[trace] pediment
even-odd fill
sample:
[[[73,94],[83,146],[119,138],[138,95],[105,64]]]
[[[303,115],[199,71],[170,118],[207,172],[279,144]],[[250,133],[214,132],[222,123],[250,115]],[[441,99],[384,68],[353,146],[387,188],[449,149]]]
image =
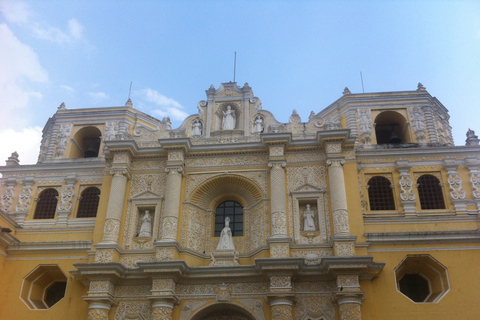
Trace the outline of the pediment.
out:
[[[293,191],[292,192],[292,193],[305,192],[325,192],[325,190],[321,188],[315,186],[311,184],[307,183],[302,185]]]
[[[149,190],[147,190],[133,196],[129,198],[130,201],[135,200],[144,200],[148,199],[151,200],[155,199],[159,200],[163,198],[160,194],[153,192]]]

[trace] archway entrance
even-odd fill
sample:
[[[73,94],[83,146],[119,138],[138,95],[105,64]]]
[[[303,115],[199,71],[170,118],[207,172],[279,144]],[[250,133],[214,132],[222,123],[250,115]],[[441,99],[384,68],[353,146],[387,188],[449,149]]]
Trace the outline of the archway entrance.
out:
[[[247,311],[240,307],[232,304],[220,303],[208,307],[200,311],[191,318],[191,320],[256,320],[256,318]]]

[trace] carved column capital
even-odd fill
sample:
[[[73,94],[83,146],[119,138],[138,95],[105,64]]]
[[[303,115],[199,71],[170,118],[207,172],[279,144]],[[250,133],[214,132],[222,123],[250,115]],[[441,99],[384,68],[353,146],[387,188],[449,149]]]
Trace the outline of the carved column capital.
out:
[[[334,167],[341,167],[345,164],[345,160],[341,158],[335,158],[333,159],[328,159],[326,162],[329,166]]]
[[[269,167],[273,169],[281,169],[286,167],[287,163],[284,161],[272,161],[268,163],[268,167]]]
[[[128,180],[130,177],[129,170],[126,168],[111,168],[109,172],[113,177],[126,177]]]

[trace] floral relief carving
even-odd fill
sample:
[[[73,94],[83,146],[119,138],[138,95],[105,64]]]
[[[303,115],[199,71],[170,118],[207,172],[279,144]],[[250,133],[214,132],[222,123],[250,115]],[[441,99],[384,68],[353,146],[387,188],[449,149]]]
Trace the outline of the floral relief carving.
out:
[[[108,292],[109,293],[113,293],[114,287],[113,283],[107,280],[99,280],[97,281],[93,281],[90,283],[89,290],[89,294],[96,293],[104,293]]]
[[[335,314],[335,309],[330,295],[313,295],[310,294],[306,295],[297,295],[295,307],[295,319],[304,319],[302,316],[306,313],[316,315],[323,316],[325,320],[332,320],[336,319]],[[329,291],[330,289],[325,290]]]
[[[270,255],[272,258],[279,257],[288,257],[289,255],[289,245],[271,245],[270,250]]]
[[[161,306],[163,307],[153,307],[152,310],[152,320],[171,320],[172,318],[173,309],[165,306]]]
[[[150,286],[148,285],[127,285],[129,286],[121,285],[117,285],[114,292],[115,296],[120,297],[127,296],[129,297],[134,296],[145,297],[145,296],[150,294]]]
[[[344,303],[339,306],[340,318],[342,320],[361,320],[361,309],[360,304],[352,303]]]
[[[115,219],[110,218],[106,220],[104,228],[104,232],[103,239],[105,241],[116,241],[120,230],[120,221]]]
[[[191,156],[186,159],[186,164],[188,168],[195,167],[203,167],[226,166],[235,166],[250,165],[263,164],[268,161],[267,156],[264,154],[247,155],[238,154],[234,155],[213,155]]]
[[[138,261],[147,262],[152,262],[156,260],[154,255],[122,255],[120,258],[120,263],[124,264],[126,267],[131,268],[137,268],[136,262]]]
[[[148,320],[152,319],[151,314],[150,301],[132,300],[134,301],[121,301],[118,305],[115,312],[114,320],[135,319]]]
[[[113,260],[113,256],[114,250],[112,249],[99,249],[101,250],[97,250],[95,256],[95,262],[105,263],[106,262],[110,262]]]
[[[341,153],[342,151],[342,147],[341,142],[327,142],[329,143],[325,143],[326,149],[326,153],[328,154],[337,153]]]
[[[109,318],[108,313],[109,315],[109,310],[101,308],[93,308],[88,310],[87,319],[90,320],[108,320]]]
[[[286,157],[286,162],[290,164],[297,163],[314,162],[318,162],[325,161],[325,155],[318,150],[313,151],[300,153],[298,152],[287,152]]]
[[[167,248],[157,248],[156,253],[156,260],[159,261],[169,261],[173,260],[173,253],[174,255],[173,249]]]
[[[349,224],[348,213],[346,210],[342,209],[338,209],[333,212],[333,218],[335,234],[342,233],[348,233],[350,232],[349,228]]]
[[[272,291],[277,291],[280,289],[286,289],[290,290],[292,286],[291,283],[291,277],[289,276],[274,276],[270,277],[270,287]]]
[[[275,235],[285,235],[287,232],[287,228],[286,213],[281,211],[277,211],[272,213],[272,234]]]
[[[279,305],[273,305],[271,308],[272,316],[272,320],[294,320],[292,313],[292,306],[288,305],[284,305],[283,304]]]
[[[351,243],[334,243],[334,251],[336,256],[353,256],[355,252],[355,249],[353,244]]]

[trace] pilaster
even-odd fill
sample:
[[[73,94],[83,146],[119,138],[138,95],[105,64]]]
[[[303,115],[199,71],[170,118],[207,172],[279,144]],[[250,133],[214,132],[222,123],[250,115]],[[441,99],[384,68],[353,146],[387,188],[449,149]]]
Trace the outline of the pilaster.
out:
[[[396,162],[396,167],[400,174],[400,179],[399,184],[402,191],[400,194],[401,203],[404,208],[405,216],[410,216],[415,214],[415,206],[417,202],[415,199],[415,195],[413,192],[413,182],[410,178],[410,174],[408,173],[411,167],[408,160],[400,160]]]
[[[24,178],[21,182],[24,186],[22,190],[19,195],[19,197],[14,214],[15,222],[22,226],[24,225],[25,218],[29,211],[31,207],[30,203],[32,198],[32,185],[34,184],[35,180],[33,176],[29,176]]]
[[[456,159],[444,159],[444,167],[446,168],[448,175],[447,181],[449,185],[450,189],[450,193],[449,193],[451,200],[455,206],[455,210],[457,214],[467,214],[467,209],[466,192],[462,190],[462,180],[458,175],[457,171],[458,164]]]
[[[469,169],[470,173],[470,182],[472,186],[472,192],[473,198],[476,203],[478,209],[480,210],[480,171],[478,170],[480,166],[480,159],[478,158],[469,158],[465,159],[466,163],[466,167]]]
[[[72,209],[72,200],[74,196],[74,185],[76,181],[76,174],[72,174],[66,176],[65,180],[66,184],[62,191],[59,203],[57,207],[57,214],[58,218],[55,225],[67,226],[67,221]]]

